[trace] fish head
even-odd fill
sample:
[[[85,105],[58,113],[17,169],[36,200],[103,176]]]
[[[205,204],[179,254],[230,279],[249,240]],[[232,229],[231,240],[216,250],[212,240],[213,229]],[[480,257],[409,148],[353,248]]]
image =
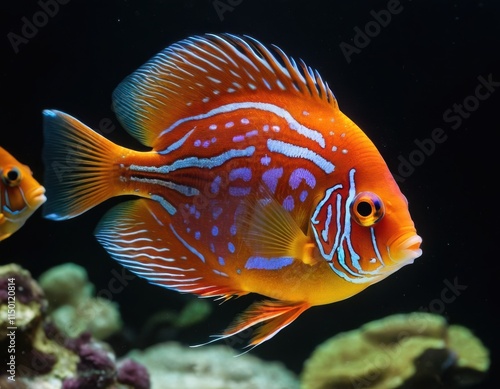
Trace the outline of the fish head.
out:
[[[385,181],[385,185],[371,190],[358,191],[349,205],[352,222],[352,230],[356,237],[362,241],[354,246],[360,246],[360,265],[367,273],[376,275],[378,279],[382,279],[398,270],[405,265],[412,264],[414,260],[422,255],[421,244],[423,239],[417,234],[415,226],[410,214],[407,199],[400,191],[397,185],[393,180]]]
[[[20,163],[3,149],[0,149],[0,154],[3,158],[0,162],[0,203],[1,207],[0,212],[4,221],[8,221],[9,227],[4,226],[3,229],[8,229],[11,233],[20,228],[29,217],[46,201],[45,190],[33,177],[31,169],[26,165]]]
[[[420,247],[422,240],[417,233],[409,211],[407,199],[401,192],[380,154],[374,148],[373,154],[363,165],[357,157],[358,163],[351,163],[345,172],[339,172],[338,177],[342,177],[331,187],[331,183],[315,208],[311,220],[312,231],[321,257],[328,262],[332,270],[347,281],[360,284],[368,284],[380,281],[405,265],[410,264],[423,253]],[[366,150],[363,157],[367,157]]]

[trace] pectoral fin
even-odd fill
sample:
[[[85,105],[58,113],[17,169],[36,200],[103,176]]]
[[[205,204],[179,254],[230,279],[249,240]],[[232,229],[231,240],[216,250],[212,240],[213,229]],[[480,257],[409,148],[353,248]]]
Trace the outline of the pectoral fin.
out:
[[[268,190],[261,188],[260,193],[253,197],[245,201],[244,210],[239,219],[240,227],[244,241],[251,247],[254,254],[261,257],[268,258],[293,258],[306,264],[312,265],[318,262],[313,256],[315,245],[312,240],[306,235],[297,222],[287,210],[270,194]]]

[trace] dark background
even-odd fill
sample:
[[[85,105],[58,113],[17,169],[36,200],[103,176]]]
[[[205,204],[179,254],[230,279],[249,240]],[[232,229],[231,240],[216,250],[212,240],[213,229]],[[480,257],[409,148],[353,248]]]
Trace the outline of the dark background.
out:
[[[357,54],[353,54],[349,64],[339,46],[344,42],[352,45],[356,27],[363,29],[373,18],[369,11],[387,9],[387,1],[360,2],[300,1],[232,1],[233,6],[220,17],[211,1],[116,1],[73,0],[64,5],[15,52],[7,34],[21,35],[25,17],[29,20],[42,8],[36,1],[3,2],[0,8],[0,83],[1,145],[33,169],[35,177],[43,184],[41,110],[54,107],[74,115],[96,129],[106,120],[115,128],[107,137],[128,147],[137,147],[137,143],[121,129],[111,109],[111,93],[120,81],[161,49],[187,36],[209,32],[227,32],[250,35],[267,44],[275,43],[290,55],[301,58],[320,72],[338,98],[341,109],[370,136],[396,175],[403,159],[417,149],[415,141],[429,138],[436,127],[442,128],[447,136],[400,184],[410,203],[410,210],[423,241],[423,256],[384,281],[343,302],[311,309],[269,342],[251,352],[265,359],[281,361],[298,373],[304,361],[318,344],[338,332],[346,331],[389,314],[436,307],[447,280],[468,286],[452,303],[445,304],[443,313],[451,323],[469,327],[492,351],[493,365],[490,379],[481,388],[498,388],[499,305],[498,278],[498,150],[500,87],[471,111],[456,130],[443,120],[443,114],[475,93],[479,75],[500,82],[500,4],[496,1],[400,1],[401,11]],[[101,216],[113,204],[112,200],[69,222],[44,221],[39,210],[19,232],[0,244],[0,262],[19,262],[36,276],[54,265],[72,261],[85,266],[98,291],[106,289],[114,271],[122,272],[120,266],[112,261],[94,239],[92,231]],[[181,308],[186,298],[136,279],[112,298],[119,303],[129,334],[137,333],[150,314],[166,308]],[[234,315],[244,309],[254,298],[247,297],[219,306],[214,303],[214,311],[207,321],[177,336],[190,344],[204,341],[225,327]],[[119,354],[127,351],[131,344],[124,341],[116,345]]]

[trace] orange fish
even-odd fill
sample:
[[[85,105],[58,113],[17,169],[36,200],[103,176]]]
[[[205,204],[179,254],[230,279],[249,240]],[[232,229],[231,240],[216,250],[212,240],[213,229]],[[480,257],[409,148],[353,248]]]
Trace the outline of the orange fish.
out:
[[[0,241],[4,240],[21,228],[29,217],[46,201],[45,190],[32,176],[32,172],[28,166],[22,164],[4,149],[0,146],[0,174],[1,178],[0,183]]]
[[[116,145],[69,115],[55,110],[44,110],[46,181],[49,200],[43,209],[48,219],[63,220],[76,216],[111,197],[125,195],[143,197],[118,204],[106,214],[96,229],[96,237],[111,256],[132,272],[159,286],[204,297],[217,297],[223,300],[253,292],[270,298],[253,304],[214,340],[229,337],[256,325],[248,346],[254,346],[268,340],[311,306],[327,304],[348,298],[388,276],[421,255],[420,241],[409,213],[407,203],[379,152],[363,131],[339,110],[336,98],[318,73],[300,61],[296,62],[277,48],[269,49],[250,37],[211,34],[189,38],[168,47],[123,81],[113,93],[114,109],[124,128],[151,151],[136,151]]]

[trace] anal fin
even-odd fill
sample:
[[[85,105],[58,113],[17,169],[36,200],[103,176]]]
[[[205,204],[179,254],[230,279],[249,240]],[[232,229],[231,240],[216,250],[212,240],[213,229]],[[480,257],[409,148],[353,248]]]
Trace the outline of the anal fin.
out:
[[[181,292],[190,293],[205,297],[219,297],[225,300],[236,295],[243,295],[247,293],[239,290],[231,278],[214,273],[209,262],[208,253],[199,251],[194,247],[189,245],[186,237],[182,238],[180,229],[175,227],[170,214],[158,202],[147,199],[138,199],[124,202],[109,210],[97,226],[95,233],[97,239],[111,257],[133,273],[153,284]]]
[[[246,347],[253,348],[270,339],[281,330],[290,324],[302,313],[311,306],[305,302],[295,302],[276,300],[265,300],[254,303],[235,319],[233,323],[220,335],[215,335],[213,340],[207,343],[209,343],[239,335],[242,337],[244,332],[254,326],[259,326],[248,336],[244,336],[250,338]],[[242,343],[235,340],[234,343]]]

